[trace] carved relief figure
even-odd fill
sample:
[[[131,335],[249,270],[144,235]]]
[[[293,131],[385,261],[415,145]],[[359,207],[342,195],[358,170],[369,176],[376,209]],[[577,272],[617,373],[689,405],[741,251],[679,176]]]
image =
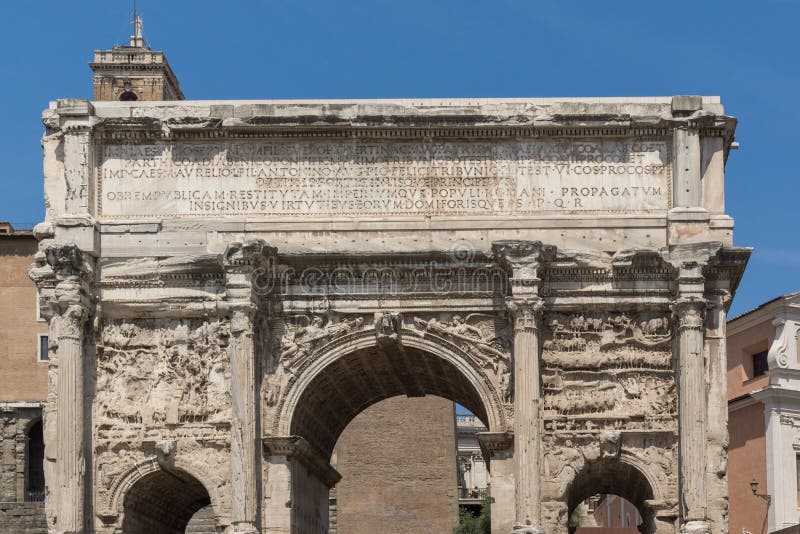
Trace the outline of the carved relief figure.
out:
[[[218,322],[204,322],[197,320],[143,320],[133,322],[113,321],[105,326],[98,349],[97,366],[97,403],[101,416],[108,419],[150,425],[158,425],[166,423],[227,421],[230,403],[229,372],[225,350],[219,342],[225,338],[225,326]]]
[[[295,316],[286,321],[286,328],[281,344],[281,353],[280,362],[284,368],[292,372],[304,365],[312,354],[314,349],[331,340],[359,329],[363,326],[365,320],[361,317],[350,319],[343,319],[337,322],[330,321],[326,322],[322,316],[314,316],[310,318],[304,316]]]
[[[464,319],[459,315],[454,315],[450,321],[444,322],[436,318],[429,319],[415,318],[413,322],[415,329],[420,332],[430,332],[451,339],[461,346],[478,366],[491,369],[496,373],[499,371],[500,362],[506,362],[508,358],[507,351],[509,343],[506,337],[509,333],[502,331],[496,332],[494,326],[496,318],[482,314],[473,314]]]

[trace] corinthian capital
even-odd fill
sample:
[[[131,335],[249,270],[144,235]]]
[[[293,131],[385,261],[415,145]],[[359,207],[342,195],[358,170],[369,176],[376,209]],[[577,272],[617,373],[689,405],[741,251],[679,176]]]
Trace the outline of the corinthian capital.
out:
[[[510,315],[513,320],[515,330],[519,331],[536,329],[544,306],[543,299],[535,295],[509,297],[505,300]]]
[[[702,329],[704,326],[704,319],[705,313],[708,303],[705,299],[696,297],[682,297],[673,302],[672,306],[672,310],[678,321],[678,329]]]

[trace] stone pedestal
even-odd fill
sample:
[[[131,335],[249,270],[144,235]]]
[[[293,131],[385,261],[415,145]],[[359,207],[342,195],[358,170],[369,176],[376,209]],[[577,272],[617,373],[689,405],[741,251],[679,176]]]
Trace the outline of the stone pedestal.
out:
[[[287,533],[302,532],[312,534],[326,534],[328,527],[328,497],[330,489],[341,479],[341,475],[303,438],[296,436],[263,438],[263,444],[268,466],[267,471],[265,514],[269,519],[264,531],[270,533]]]
[[[491,475],[490,492],[491,502],[492,534],[508,534],[514,526],[516,514],[515,505],[515,479],[514,438],[512,434],[496,432],[484,432],[477,434],[482,453],[489,467]]]

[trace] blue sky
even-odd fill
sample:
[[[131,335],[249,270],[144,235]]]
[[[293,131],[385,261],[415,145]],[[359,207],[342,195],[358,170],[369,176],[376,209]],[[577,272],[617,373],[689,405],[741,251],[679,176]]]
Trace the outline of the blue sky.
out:
[[[727,210],[736,219],[735,244],[757,247],[732,308],[734,315],[780,294],[800,289],[800,191],[796,127],[800,122],[800,0],[646,2],[642,1],[510,0],[477,1],[401,0],[390,1],[248,0],[139,0],[147,40],[153,48],[165,50],[188,99],[603,96],[695,94],[721,95],[728,113],[740,118],[737,136],[742,148],[729,157],[726,179]],[[66,97],[91,98],[91,77],[88,65],[92,50],[124,43],[130,33],[130,0],[28,0],[4,3],[0,26],[0,43],[5,54],[0,152],[3,164],[0,218],[28,224],[42,219],[41,112],[50,100]]]

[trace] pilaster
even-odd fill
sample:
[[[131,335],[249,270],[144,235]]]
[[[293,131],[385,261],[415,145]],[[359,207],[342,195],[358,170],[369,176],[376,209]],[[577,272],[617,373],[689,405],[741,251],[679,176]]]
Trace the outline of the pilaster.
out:
[[[98,121],[94,114],[94,107],[88,100],[74,99],[64,99],[56,101],[56,109],[59,119],[59,126],[63,134],[63,152],[64,188],[63,193],[64,205],[57,207],[56,216],[69,215],[88,215],[92,213],[92,175],[94,167],[94,153],[92,135],[94,126]]]
[[[262,286],[260,281],[265,279],[270,260],[276,251],[261,240],[253,240],[242,243],[237,242],[229,245],[224,255],[226,286],[225,304],[229,314],[231,339],[229,344],[232,407],[231,440],[232,527],[235,533],[255,533],[259,530],[260,461],[261,455],[257,445],[259,434],[260,409],[259,378],[260,370],[254,344],[254,331],[266,288]]]
[[[541,500],[541,448],[542,434],[541,411],[542,394],[541,386],[539,327],[544,302],[539,295],[540,284],[539,271],[543,263],[552,258],[555,253],[554,247],[544,245],[540,242],[522,241],[499,241],[493,243],[493,251],[498,261],[508,271],[512,294],[506,298],[506,304],[514,325],[514,454],[516,468],[515,493],[515,522],[512,533],[542,533]]]
[[[707,304],[705,323],[705,355],[708,362],[705,377],[707,392],[707,472],[708,516],[713,524],[726,524],[728,513],[728,481],[727,472],[729,439],[728,426],[727,377],[727,361],[726,338],[727,309],[730,301],[730,293],[726,290],[718,290],[706,296]]]
[[[706,241],[710,218],[710,212],[703,204],[703,193],[701,179],[701,168],[702,160],[700,126],[698,119],[702,117],[703,102],[700,96],[675,96],[672,100],[673,167],[673,206],[668,215],[669,242],[673,244]]]

